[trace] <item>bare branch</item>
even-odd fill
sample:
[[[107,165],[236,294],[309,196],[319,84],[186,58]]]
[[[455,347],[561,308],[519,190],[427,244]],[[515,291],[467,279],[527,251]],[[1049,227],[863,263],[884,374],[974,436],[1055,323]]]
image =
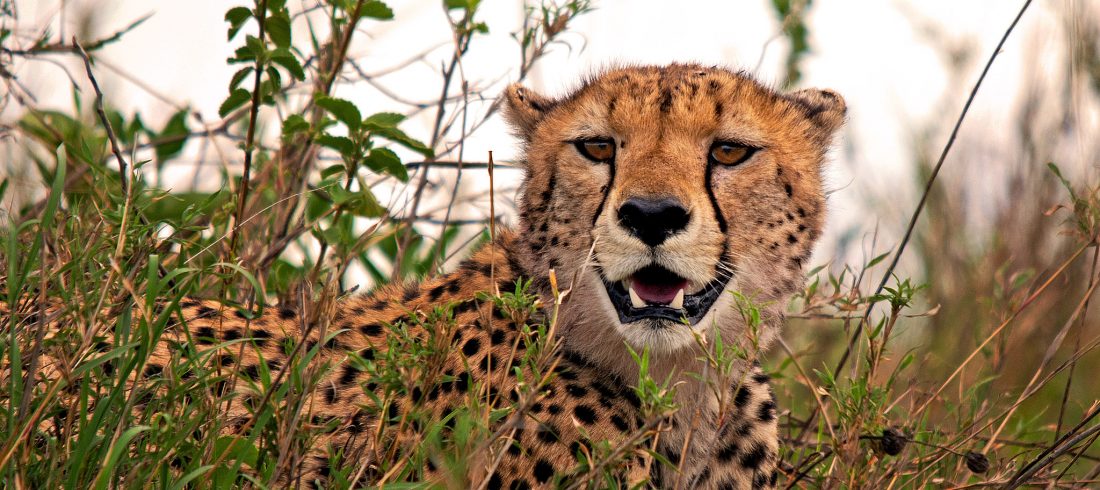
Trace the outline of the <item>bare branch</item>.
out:
[[[234,219],[235,224],[233,228],[229,243],[229,256],[234,255],[239,234],[238,229],[244,214],[249,191],[250,176],[253,157],[255,134],[261,95],[261,87],[264,70],[262,57],[257,56],[254,73],[254,83],[249,112],[249,121],[244,149],[244,157],[243,170],[237,194],[237,204]],[[258,39],[263,40],[265,36],[265,20],[267,16],[267,0],[261,0],[258,9],[256,19],[258,26]]]
[[[91,66],[91,61],[86,50],[79,44],[75,37],[72,38],[73,47],[82,57],[88,78],[93,87],[96,96],[95,101],[95,105],[96,111],[101,123],[105,129],[114,155],[118,164],[119,170],[121,187],[123,194],[127,194],[129,186],[128,179],[128,169],[127,164],[122,156],[120,147],[118,141],[111,124],[106,115],[103,105],[103,95],[98,83],[93,74]]]

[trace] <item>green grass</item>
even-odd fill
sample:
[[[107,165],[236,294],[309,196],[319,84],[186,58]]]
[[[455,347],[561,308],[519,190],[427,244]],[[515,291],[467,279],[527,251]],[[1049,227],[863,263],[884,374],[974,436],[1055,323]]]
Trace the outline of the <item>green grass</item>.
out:
[[[461,91],[459,63],[484,30],[478,2],[446,2],[456,51],[444,68],[444,89],[435,114],[441,123],[420,141],[405,132],[402,115],[367,111],[335,96],[351,34],[394,15],[380,2],[330,2],[310,18],[331,27],[329,34],[288,21],[293,13],[282,1],[270,0],[225,13],[241,77],[235,78],[210,135],[184,107],[158,128],[77,94],[69,110],[46,110],[8,92],[5,101],[21,105],[21,119],[10,128],[13,160],[1,185],[0,298],[15,311],[0,324],[0,486],[15,488],[263,488],[277,485],[300,464],[307,448],[335,422],[311,418],[309,398],[332,363],[317,362],[317,344],[286,345],[291,361],[275,372],[261,363],[256,381],[207,361],[222,349],[252,348],[240,341],[205,347],[184,344],[157,374],[147,372],[151,349],[180,318],[179,301],[188,296],[214,299],[244,313],[271,304],[291,305],[316,318],[346,293],[349,267],[360,265],[374,284],[429,276],[488,237],[487,224],[420,216],[424,221],[396,219],[371,190],[379,183],[405,185],[418,200],[426,185],[407,169],[454,158],[446,142],[465,132],[451,121],[464,118],[467,106],[451,101],[483,95]],[[1099,277],[1100,192],[1094,172],[1063,172],[1022,157],[1014,172],[1014,199],[991,212],[1001,227],[972,234],[963,202],[968,180],[940,177],[909,251],[917,277],[893,276],[879,295],[872,287],[886,272],[886,250],[873,249],[861,264],[830,263],[808,271],[807,287],[791,302],[783,339],[763,357],[779,398],[785,466],[780,485],[798,488],[894,488],[1100,485],[1098,422],[1100,319],[1088,302]],[[381,457],[368,469],[357,454],[332,453],[333,487],[345,487],[364,474],[393,488],[421,487],[427,460],[445,469],[444,487],[464,488],[470,457],[506,443],[514,421],[534,401],[553,361],[553,316],[545,325],[532,322],[533,299],[522,289],[481,297],[524,326],[523,388],[513,404],[475,398],[442,421],[414,409],[375,435]],[[391,350],[376,362],[351,355],[348,360],[384,388],[366,410],[383,417],[394,398],[450,380],[431,368],[448,347],[409,339],[407,326],[425,322],[442,335],[452,320],[448,307],[389,326]],[[646,425],[628,447],[594,442],[571,486],[617,487],[626,456],[644,448],[671,407],[669,385],[644,376],[635,391],[644,402]],[[191,144],[205,144],[222,137],[249,163],[247,187],[238,173],[210,172],[218,192],[170,189],[155,178]],[[586,2],[547,2],[531,10],[518,39],[523,55],[514,65],[522,77],[590,5]],[[83,60],[45,28],[30,43],[5,29],[0,44],[25,60],[61,48],[76,63]],[[1026,119],[1019,155],[1045,155],[1074,142],[1053,138]],[[922,189],[940,142],[919,139],[913,161]],[[799,14],[790,25],[799,46],[790,53],[788,79],[796,80],[809,29]],[[251,409],[245,430],[229,434],[226,408],[239,403]],[[720,344],[709,363],[725,367],[748,354]],[[747,296],[736,297],[737,309],[750,326],[759,321],[758,309]],[[1085,53],[1076,75],[1095,82],[1095,53]],[[416,444],[398,447],[391,435],[418,426]],[[256,383],[257,398],[224,388],[235,383]],[[18,23],[18,15],[0,1],[0,19]],[[92,56],[114,37],[83,43]],[[279,128],[278,138],[258,137],[265,125]],[[114,155],[105,122],[109,122],[121,151]],[[648,356],[635,352],[641,373],[647,372]],[[776,1],[777,12],[790,16],[791,6]]]

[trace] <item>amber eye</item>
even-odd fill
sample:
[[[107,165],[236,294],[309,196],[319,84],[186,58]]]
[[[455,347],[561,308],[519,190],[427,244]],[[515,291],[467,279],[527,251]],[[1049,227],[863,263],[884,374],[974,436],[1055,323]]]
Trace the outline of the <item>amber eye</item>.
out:
[[[575,141],[574,144],[579,152],[584,156],[589,159],[596,162],[608,162],[612,161],[615,155],[615,146],[613,141],[609,139],[588,139],[584,140]]]
[[[717,142],[712,145],[709,155],[709,159],[714,163],[725,165],[737,165],[742,163],[752,156],[757,149],[755,148],[732,142]]]

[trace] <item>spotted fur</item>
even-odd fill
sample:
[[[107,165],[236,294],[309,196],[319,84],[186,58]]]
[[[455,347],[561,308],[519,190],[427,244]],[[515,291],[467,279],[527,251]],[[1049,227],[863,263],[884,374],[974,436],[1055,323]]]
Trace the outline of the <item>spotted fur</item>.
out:
[[[640,460],[631,479],[659,488],[772,488],[778,479],[777,407],[768,382],[755,357],[777,335],[785,300],[802,285],[801,268],[821,230],[825,208],[820,172],[834,132],[843,122],[845,105],[837,93],[811,90],[781,95],[743,74],[719,68],[677,64],[608,70],[561,99],[549,99],[516,84],[505,93],[506,115],[524,144],[526,177],[520,194],[520,220],[517,231],[506,231],[452,273],[407,286],[388,286],[368,295],[341,299],[327,315],[331,338],[312,328],[295,310],[271,308],[252,320],[212,302],[182,302],[183,324],[166,332],[141,376],[162,376],[172,356],[238,341],[208,359],[224,368],[233,368],[244,378],[230,386],[245,397],[225,414],[231,430],[245,425],[257,395],[248,382],[264,369],[275,374],[287,364],[291,345],[320,346],[314,362],[331,367],[310,397],[311,422],[332,427],[314,442],[302,467],[304,480],[322,483],[332,470],[329,455],[339,448],[345,461],[379,461],[376,412],[393,422],[414,407],[422,407],[438,420],[480,395],[508,404],[517,392],[513,361],[524,347],[517,324],[492,307],[479,293],[513,289],[514,282],[527,277],[544,305],[552,305],[550,272],[570,291],[559,312],[557,328],[561,342],[555,372],[493,468],[483,461],[470,462],[469,482],[485,482],[489,489],[550,487],[577,471],[585,445],[596,439],[618,444],[643,424],[639,401],[630,387],[637,383],[638,370],[626,347],[651,349],[651,376],[674,383],[679,411],[664,423],[656,448],[676,468]],[[740,292],[762,306],[762,325],[751,333],[726,293],[700,321],[691,327],[619,322],[601,282],[633,272],[643,261],[658,260],[681,275],[699,283],[713,280],[724,266],[734,273],[725,290]],[[451,304],[453,322],[407,325],[410,338],[449,347],[451,354],[430,368],[447,382],[413,390],[382,410],[368,410],[381,387],[347,358],[383,359],[389,346],[390,324]],[[670,196],[686,203],[692,217],[684,231],[651,250],[623,230],[614,214],[622,202],[635,197]],[[707,149],[716,138],[736,139],[762,148],[748,161],[735,167],[717,167],[707,162]],[[748,353],[725,374],[710,373],[701,359],[718,336]],[[614,138],[618,157],[609,165],[595,164],[579,155],[571,141],[592,136]],[[367,471],[361,484],[382,476]]]
[[[743,73],[695,65],[676,65],[619,69],[604,72],[561,99],[548,99],[516,84],[507,91],[509,116],[524,144],[527,176],[521,192],[522,270],[544,283],[548,269],[574,287],[570,307],[562,309],[561,334],[564,349],[610,371],[629,385],[637,378],[635,364],[621,344],[653,350],[652,376],[677,382],[680,408],[660,442],[660,450],[678,464],[679,472],[662,467],[655,478],[667,487],[730,488],[774,486],[778,447],[775,403],[765,377],[752,363],[756,352],[770,344],[778,332],[786,299],[803,284],[802,269],[823,226],[825,207],[821,171],[835,131],[842,125],[846,109],[842,98],[832,91],[806,90],[780,95]],[[749,333],[729,294],[724,294],[701,321],[690,327],[671,328],[640,322],[620,324],[601,282],[620,278],[654,260],[694,282],[708,283],[724,268],[734,271],[726,291],[739,291],[762,307],[762,326]],[[621,227],[614,212],[626,199],[637,198],[673,198],[685,204],[692,217],[685,229],[655,248],[648,247]],[[705,373],[700,344],[714,345],[717,335],[740,346],[749,358],[725,378],[700,382],[691,373]],[[715,140],[736,140],[762,149],[734,168],[708,164],[707,151]],[[611,137],[617,144],[617,156],[611,165],[593,165],[566,142],[593,137]],[[730,386],[734,394],[732,405],[715,386]]]

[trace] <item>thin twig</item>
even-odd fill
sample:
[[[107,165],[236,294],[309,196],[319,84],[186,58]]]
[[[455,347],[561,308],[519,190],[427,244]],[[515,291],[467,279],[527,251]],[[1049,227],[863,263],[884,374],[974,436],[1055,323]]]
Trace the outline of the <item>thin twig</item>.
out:
[[[15,56],[35,56],[44,54],[76,52],[86,58],[86,51],[95,51],[107,45],[118,41],[123,36],[150,18],[154,14],[150,13],[139,18],[123,28],[115,32],[110,36],[93,41],[85,48],[81,48],[76,42],[74,35],[72,45],[66,45],[63,41],[56,43],[37,46],[27,49],[11,49],[0,47],[0,52]]]
[[[1100,424],[1095,425],[1083,431],[1078,432],[1079,428],[1100,414],[1100,409],[1094,409],[1092,413],[1073,430],[1069,431],[1058,443],[1042,453],[1039,457],[1025,465],[1003,488],[1010,490],[1016,488],[1029,479],[1037,472],[1050,464],[1057,458],[1068,451],[1082,441],[1100,432]]]
[[[985,347],[991,341],[999,335],[1020,313],[1034,302],[1053,283],[1055,279],[1061,276],[1070,265],[1074,261],[1091,245],[1086,244],[1084,247],[1080,247],[1074,254],[1065,261],[1061,265],[1043,284],[1023,301],[1019,307],[1015,310],[969,354],[940,386],[916,411],[912,412],[914,417],[922,413],[962,371]]]
[[[988,59],[980,75],[972,89],[932,172],[928,179],[917,206],[910,218],[906,231],[882,277],[880,282],[871,296],[879,295],[890,278],[912,236],[916,223],[922,212],[938,175],[956,139],[962,124],[978,92],[994,61],[1002,49],[1007,39],[1033,1],[1026,0],[1014,19],[1008,27]],[[833,376],[837,377],[848,361],[852,350],[858,341],[876,303],[871,301],[865,310],[862,321],[858,323],[850,338],[845,350],[833,371]],[[807,421],[812,423],[812,415]]]
[[[105,113],[103,102],[103,94],[92,71],[91,65],[91,61],[86,50],[82,47],[74,36],[72,40],[74,48],[82,57],[88,78],[96,94],[95,103],[95,107],[97,115],[105,129],[114,155],[118,164],[119,170],[121,187],[123,194],[127,194],[129,186],[128,177],[128,167],[121,153],[121,149],[111,124]]]
[[[460,143],[454,184],[444,216],[438,241],[438,254],[433,255],[430,269],[434,268],[438,259],[445,256],[445,239],[453,210],[461,185],[465,142],[468,136],[466,132],[467,125],[468,101],[469,90],[467,80],[462,81],[462,94],[464,103],[462,109],[462,133],[459,142]],[[489,173],[490,177],[490,195],[493,195],[492,178],[492,153],[490,153]],[[496,213],[492,210],[493,204],[490,198],[490,216],[495,222]],[[441,268],[442,262],[437,262]]]
[[[994,444],[1018,406],[1039,379],[1042,373],[1058,351],[1068,333],[1079,317],[1083,318],[1084,312],[1095,289],[1099,284],[1095,276],[1091,276],[1089,280],[1089,287],[1063,327],[1050,342],[1044,355],[1034,375],[1029,381],[1020,397],[1004,417],[986,445],[984,450],[988,451]],[[1076,363],[1072,361],[1069,365],[1071,369]]]
[[[452,79],[456,71],[460,58],[467,52],[473,32],[459,33],[458,25],[468,25],[472,19],[472,10],[467,10],[462,20],[457,23],[448,15],[448,20],[451,24],[454,47],[453,53],[448,65],[442,71],[441,93],[438,100],[435,120],[428,147],[434,151],[444,136],[442,128]],[[410,208],[409,217],[415,220],[422,197],[427,183],[433,157],[424,162],[423,171],[420,176],[413,194]],[[409,246],[414,235],[411,226],[404,234],[399,246],[392,274],[392,279],[397,279],[401,272],[404,252]]]
[[[1072,383],[1074,378],[1076,363],[1074,359],[1069,366],[1069,370],[1064,388],[1062,400],[1060,404],[1056,428],[1054,435],[1054,440],[1057,441],[1061,434],[1065,413],[1066,406],[1068,405]],[[1075,341],[1075,353],[1080,351],[1081,347],[1081,337],[1082,333],[1085,328],[1085,322],[1089,305],[1088,299],[1085,299],[1084,310],[1079,316],[1079,325]],[[1097,269],[1100,262],[1100,247],[1095,247],[1089,277],[1088,290],[1092,290],[1097,277]]]
[[[491,150],[488,155],[488,175],[490,187],[490,219],[489,223],[490,237],[490,247],[496,247],[496,229],[495,225],[496,221],[495,208],[494,177],[493,155]],[[495,260],[490,262],[490,274],[495,296],[500,294],[498,285],[495,279]]]
[[[254,147],[255,135],[261,96],[262,76],[264,72],[263,57],[257,55],[255,64],[253,89],[249,112],[249,121],[244,149],[244,155],[243,170],[237,194],[237,205],[234,214],[234,224],[229,243],[229,256],[234,256],[239,235],[238,229],[244,214],[249,191],[249,186]],[[265,37],[265,20],[267,16],[267,0],[260,0],[256,19],[258,26],[258,37],[262,42]]]
[[[417,162],[408,162],[404,164],[406,168],[412,170],[429,165],[436,168],[452,168],[458,170],[482,170],[488,168],[488,162],[470,162],[448,161],[433,161],[429,162],[423,161]],[[497,170],[522,170],[521,166],[513,164],[503,164],[496,162],[493,167]]]
[[[362,18],[362,7],[366,0],[358,0],[349,15],[343,31],[332,33],[325,46],[335,46],[335,57],[322,57],[318,67],[319,74],[314,84],[314,89],[303,113],[308,112],[312,108],[310,125],[317,128],[324,116],[325,111],[314,103],[318,98],[331,94],[334,83],[347,60],[348,47],[358,24]],[[285,145],[279,150],[279,157],[282,161],[279,168],[292,170],[292,177],[288,180],[294,188],[293,192],[305,185],[305,178],[311,166],[316,160],[317,148],[312,138],[303,138],[299,144]],[[293,198],[283,209],[275,212],[283,218],[275,218],[283,223],[280,230],[272,240],[276,241],[284,239],[290,229],[295,212],[301,201]],[[320,52],[321,48],[315,44],[316,49]]]

